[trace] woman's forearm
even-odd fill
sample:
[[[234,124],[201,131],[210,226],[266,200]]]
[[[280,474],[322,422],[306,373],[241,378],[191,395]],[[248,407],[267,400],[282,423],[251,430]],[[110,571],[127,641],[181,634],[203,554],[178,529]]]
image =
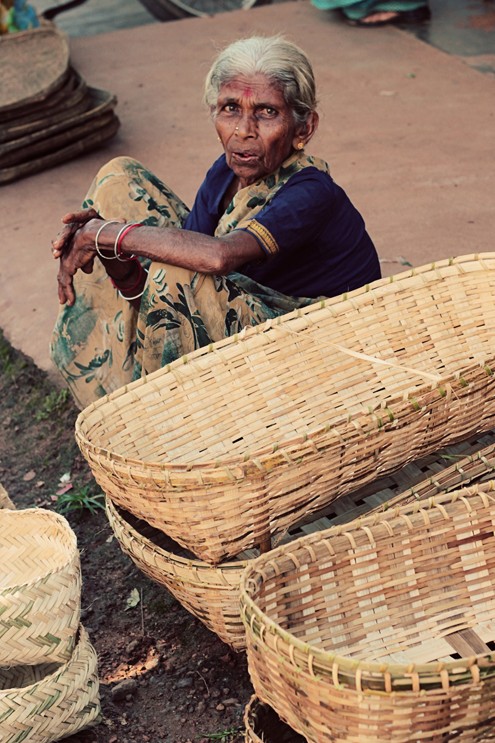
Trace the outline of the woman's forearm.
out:
[[[133,227],[129,224],[93,218],[79,228],[73,236],[69,248],[65,247],[66,239],[53,242],[53,256],[61,261],[57,278],[59,303],[73,305],[75,301],[73,278],[78,269],[90,274],[95,258],[100,259],[107,273],[123,296],[138,307],[146,278],[144,272],[139,275],[140,265],[136,258],[147,258],[155,262],[173,265],[206,274],[226,275],[248,262],[261,259],[264,254],[256,239],[245,231],[234,231],[223,237],[218,238],[180,229],[153,227],[142,225]]]
[[[241,231],[232,233],[221,238],[214,237],[181,229],[153,227],[142,225],[126,233],[116,247],[116,241],[122,229],[122,224],[107,222],[101,231],[98,240],[99,249],[102,253],[114,256],[117,249],[121,258],[135,256],[208,274],[226,274],[238,268],[245,263],[263,257],[263,252],[255,238],[247,233]],[[103,223],[99,220],[93,220],[84,228],[93,232],[93,241]],[[124,265],[122,261],[112,261],[112,265],[118,263]],[[118,271],[120,267],[112,266]]]

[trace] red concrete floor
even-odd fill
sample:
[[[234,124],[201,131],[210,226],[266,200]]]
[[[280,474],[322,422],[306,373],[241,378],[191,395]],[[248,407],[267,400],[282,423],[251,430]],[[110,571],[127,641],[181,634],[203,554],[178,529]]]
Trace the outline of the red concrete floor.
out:
[[[398,28],[356,29],[345,25],[331,13],[320,12],[306,0],[284,2],[202,18],[160,23],[153,20],[138,0],[89,0],[83,6],[58,16],[56,24],[70,32],[71,61],[87,83],[116,93],[121,127],[116,137],[104,147],[55,168],[0,187],[1,238],[0,261],[0,326],[11,343],[32,357],[40,367],[52,371],[47,348],[57,310],[56,267],[50,253],[50,239],[56,235],[61,215],[78,206],[97,168],[114,155],[130,154],[152,167],[186,202],[191,202],[206,170],[218,153],[218,143],[201,101],[203,78],[218,47],[238,37],[256,33],[282,32],[309,52],[314,65],[319,92],[321,123],[311,150],[328,161],[336,180],[345,188],[364,216],[387,275],[404,270],[402,258],[415,266],[455,255],[493,250],[495,174],[494,79],[489,69],[494,57],[494,31],[488,28],[494,3],[480,0],[431,0],[433,20],[416,34],[429,37],[429,43]],[[467,40],[461,51],[441,48],[447,38],[452,45],[458,33]],[[113,24],[127,19],[131,27],[115,30]],[[455,14],[456,7],[464,6],[467,14]]]

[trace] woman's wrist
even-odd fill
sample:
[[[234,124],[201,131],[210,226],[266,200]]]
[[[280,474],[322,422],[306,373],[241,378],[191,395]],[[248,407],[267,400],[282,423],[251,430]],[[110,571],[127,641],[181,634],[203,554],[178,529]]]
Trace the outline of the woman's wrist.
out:
[[[105,263],[117,260],[114,254],[113,246],[115,245],[115,239],[110,237],[108,227],[112,224],[122,224],[115,219],[108,219],[110,220],[105,220],[99,225],[95,235],[95,248],[97,256]]]
[[[142,223],[138,222],[123,223],[118,220],[94,220],[98,223],[91,229],[95,229],[94,240],[95,249],[96,253],[105,264],[110,261],[114,261],[127,262],[133,258],[133,254],[126,255],[123,251],[123,241],[127,234],[134,229],[142,226]]]

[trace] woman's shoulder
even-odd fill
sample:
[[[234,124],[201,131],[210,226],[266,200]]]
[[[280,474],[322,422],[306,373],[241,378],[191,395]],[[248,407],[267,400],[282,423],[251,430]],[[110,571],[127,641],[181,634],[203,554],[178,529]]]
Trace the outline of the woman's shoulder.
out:
[[[297,192],[302,199],[305,195],[308,200],[313,200],[315,196],[319,196],[319,200],[327,200],[329,197],[336,196],[341,190],[332,177],[329,170],[323,170],[314,165],[308,165],[291,176],[278,191],[277,197],[283,198],[288,196]]]

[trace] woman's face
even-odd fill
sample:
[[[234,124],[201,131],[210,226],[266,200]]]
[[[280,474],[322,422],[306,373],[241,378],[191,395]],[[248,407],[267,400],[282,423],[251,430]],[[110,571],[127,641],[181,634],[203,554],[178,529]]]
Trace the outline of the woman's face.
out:
[[[214,120],[216,129],[226,154],[227,163],[237,176],[242,188],[253,183],[277,169],[297,145],[301,138],[292,113],[287,104],[281,91],[263,73],[250,76],[240,75],[221,87],[214,112]]]

